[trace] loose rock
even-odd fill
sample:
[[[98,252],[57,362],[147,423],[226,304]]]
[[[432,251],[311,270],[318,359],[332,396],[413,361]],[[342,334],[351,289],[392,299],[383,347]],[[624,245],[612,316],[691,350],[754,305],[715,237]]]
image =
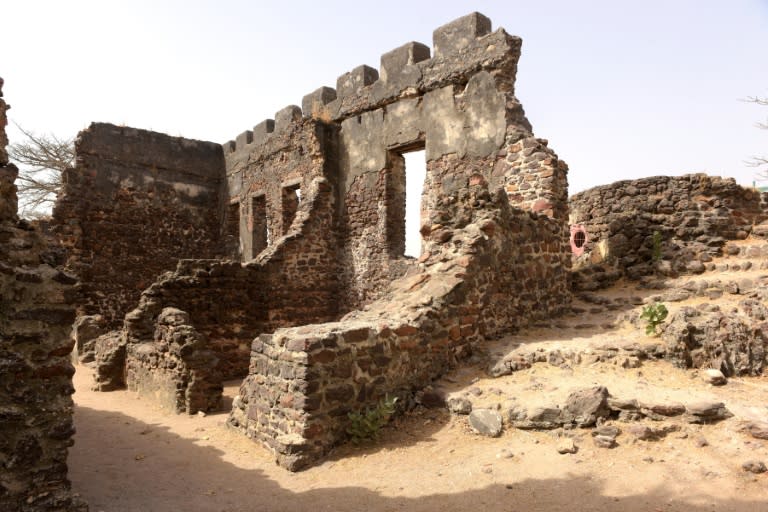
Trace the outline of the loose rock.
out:
[[[703,371],[701,375],[702,379],[706,382],[712,385],[723,385],[727,383],[727,380],[725,376],[720,370],[710,368]]]
[[[501,415],[496,411],[489,409],[476,409],[471,412],[469,416],[470,425],[472,426],[473,430],[482,435],[492,437],[496,437],[500,435],[503,428]]]
[[[703,401],[686,405],[687,415],[687,421],[690,423],[713,423],[734,416],[725,406],[722,402],[718,402]]]
[[[562,412],[563,421],[573,423],[580,427],[585,427],[594,425],[598,418],[607,418],[610,414],[610,409],[607,402],[608,396],[608,390],[602,386],[579,389],[571,393],[568,398]]]
[[[765,464],[761,461],[754,460],[750,460],[742,463],[742,470],[756,474],[765,473],[768,469]]]
[[[563,454],[573,454],[577,452],[578,448],[574,442],[571,438],[563,437],[558,441],[556,449],[557,449],[558,453]]]
[[[447,404],[448,408],[452,413],[457,414],[466,415],[471,413],[472,409],[472,405],[471,401],[463,397],[453,397],[448,399]]]

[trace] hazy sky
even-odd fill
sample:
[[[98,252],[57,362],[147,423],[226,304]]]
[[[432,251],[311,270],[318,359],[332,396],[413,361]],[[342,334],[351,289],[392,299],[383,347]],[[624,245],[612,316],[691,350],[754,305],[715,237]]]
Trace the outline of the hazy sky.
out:
[[[312,2],[206,1],[68,1],[1,0],[0,74],[5,80],[5,98],[13,107],[8,116],[29,130],[73,136],[92,121],[111,122],[217,142],[229,140],[289,104],[300,104],[302,96],[322,85],[334,86],[337,76],[363,63],[378,67],[381,54],[411,40],[431,45],[432,29],[474,10],[487,14],[494,26],[524,38],[516,91],[538,136],[549,139],[551,147],[570,165],[571,192],[612,181],[651,175],[701,172],[736,177],[740,183],[751,184],[755,171],[744,163],[751,155],[768,153],[768,131],[757,130],[754,123],[767,120],[768,109],[739,101],[746,96],[768,96],[768,0],[624,1],[452,1]],[[19,135],[11,128],[11,140]]]

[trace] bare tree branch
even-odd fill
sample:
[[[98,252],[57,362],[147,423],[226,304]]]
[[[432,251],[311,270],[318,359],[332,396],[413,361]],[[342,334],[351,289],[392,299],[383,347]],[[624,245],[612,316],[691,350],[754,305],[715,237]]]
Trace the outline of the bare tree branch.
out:
[[[16,182],[18,191],[20,212],[22,216],[31,217],[43,215],[52,207],[61,188],[63,170],[73,166],[75,158],[74,144],[72,139],[62,139],[52,134],[38,135],[15,124],[26,138],[24,141],[11,144],[8,149],[9,156],[20,168],[19,175]]]
[[[768,181],[768,157],[762,156],[756,156],[747,162],[748,165],[759,169],[756,174],[756,178],[761,181]],[[747,97],[744,101],[754,103],[761,106],[768,106],[768,98],[763,98],[755,96],[751,97]],[[768,130],[768,122],[758,122],[756,124],[758,128]]]

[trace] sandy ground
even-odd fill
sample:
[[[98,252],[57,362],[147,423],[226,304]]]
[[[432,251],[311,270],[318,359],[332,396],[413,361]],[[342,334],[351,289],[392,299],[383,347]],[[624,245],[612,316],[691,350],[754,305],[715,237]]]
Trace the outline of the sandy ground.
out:
[[[86,498],[94,512],[184,511],[415,510],[459,511],[479,507],[491,511],[615,510],[620,511],[768,511],[768,476],[745,473],[740,466],[747,458],[768,461],[768,443],[748,437],[740,428],[746,413],[766,414],[768,379],[732,379],[726,387],[709,389],[688,374],[659,361],[628,372],[612,365],[566,370],[542,364],[501,379],[477,379],[481,372],[471,367],[452,373],[445,387],[460,394],[463,387],[485,390],[477,405],[489,405],[513,393],[556,402],[572,387],[595,384],[607,385],[614,395],[686,401],[690,398],[719,396],[738,416],[712,426],[683,425],[681,430],[658,442],[630,442],[619,436],[619,447],[610,450],[594,447],[587,430],[574,431],[579,451],[573,455],[560,455],[555,451],[556,433],[508,430],[499,438],[485,438],[472,433],[465,418],[439,410],[417,410],[389,425],[380,441],[364,447],[342,446],[324,464],[293,475],[274,465],[269,452],[222,425],[227,415],[189,416],[170,414],[126,391],[96,393],[89,391],[90,369],[79,367],[77,375],[76,444],[70,455],[70,473],[74,489]],[[237,392],[234,384],[226,389],[230,396]],[[709,446],[698,446],[704,438]],[[503,449],[513,456],[503,457]]]
[[[676,419],[681,429],[656,442],[634,441],[624,432],[613,449],[595,447],[588,430],[542,432],[507,429],[496,439],[473,434],[465,416],[451,415],[445,410],[419,408],[391,422],[379,441],[365,446],[340,446],[323,464],[295,474],[277,467],[267,450],[225,427],[226,412],[204,416],[173,415],[127,391],[97,393],[90,391],[91,369],[79,365],[75,376],[77,433],[70,457],[70,475],[74,489],[88,501],[93,512],[359,511],[606,511],[639,512],[768,511],[768,474],[750,474],[740,467],[749,458],[768,462],[768,442],[752,438],[742,430],[746,420],[768,420],[768,377],[730,379],[727,385],[715,388],[704,383],[693,371],[678,370],[665,362],[645,362],[640,368],[624,369],[606,362],[562,368],[543,363],[495,380],[484,374],[488,361],[477,361],[447,375],[435,385],[452,394],[472,396],[476,406],[494,407],[512,398],[523,403],[561,403],[572,388],[604,384],[614,396],[652,401],[688,402],[704,398],[722,400],[736,416],[714,425],[691,425]],[[532,329],[489,345],[488,358],[499,357],[521,342],[575,346],[608,339],[643,341],[643,333],[628,325],[610,331],[584,326],[584,322],[600,325],[621,312],[609,311],[598,314],[573,316],[558,328]],[[557,435],[573,435],[579,452],[563,455],[556,452]],[[228,402],[237,392],[237,382],[226,387]],[[638,291],[626,288],[627,296]]]

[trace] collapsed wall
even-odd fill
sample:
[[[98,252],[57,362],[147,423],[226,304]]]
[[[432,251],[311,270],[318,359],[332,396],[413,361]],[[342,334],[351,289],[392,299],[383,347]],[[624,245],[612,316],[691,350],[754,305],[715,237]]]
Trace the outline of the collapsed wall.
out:
[[[703,271],[705,263],[715,256],[719,256],[726,241],[747,238],[754,226],[768,219],[768,195],[751,188],[740,187],[732,178],[724,178],[702,174],[692,174],[678,177],[661,176],[621,181],[575,194],[570,200],[571,223],[586,232],[578,256],[574,258],[574,288],[585,290],[608,286],[623,276],[637,278],[659,271],[670,274]]]
[[[101,314],[108,326],[114,328],[120,325],[124,316],[138,301],[141,292],[163,272],[174,268],[178,260],[186,257],[209,258],[222,255],[220,195],[223,176],[223,156],[219,145],[104,123],[95,123],[79,134],[76,143],[76,166],[63,172],[63,186],[53,213],[54,228],[68,254],[67,266],[81,278],[83,298],[78,302],[79,314]]]
[[[434,31],[435,56],[421,43],[409,43],[382,56],[380,72],[363,65],[338,78],[336,90],[324,87],[303,98],[304,116],[338,125],[337,211],[339,272],[342,294],[339,312],[355,309],[337,322],[282,329],[261,335],[253,344],[250,371],[233,406],[229,424],[274,449],[279,463],[293,471],[312,463],[346,436],[347,413],[375,404],[386,392],[405,396],[429,383],[484,340],[562,311],[569,304],[567,235],[567,167],[547,146],[546,141],[534,137],[513,90],[521,40],[501,30],[491,33],[490,20],[475,12]],[[427,174],[422,195],[422,254],[417,260],[404,257],[404,152],[425,148]],[[242,203],[249,200],[251,177],[270,171],[251,156],[269,135],[269,120],[226,146],[230,195]],[[280,215],[274,201],[272,215]]]
[[[337,322],[284,329],[257,337],[252,346],[251,370],[235,400],[228,424],[273,449],[279,464],[294,471],[313,463],[347,435],[348,413],[374,405],[387,394],[406,399],[468,355],[483,340],[525,325],[529,321],[562,312],[568,303],[567,264],[562,247],[562,228],[556,221],[511,208],[502,192],[492,195],[482,177],[476,175],[472,185],[437,199],[441,214],[429,219],[434,227],[440,221],[440,228],[427,237],[418,273],[393,281],[384,297],[361,310],[350,313]]]
[[[175,271],[165,274],[142,294],[138,307],[126,316],[125,329],[127,348],[127,386],[145,395],[160,397],[162,402],[171,409],[193,413],[201,409],[184,398],[191,381],[190,369],[180,364],[167,365],[163,362],[174,355],[166,352],[162,334],[162,312],[169,307],[183,311],[189,322],[207,341],[195,348],[196,353],[208,351],[216,358],[207,369],[201,368],[196,372],[211,382],[245,376],[248,372],[252,339],[262,333],[272,332],[277,328],[331,320],[336,317],[335,300],[337,289],[331,276],[335,266],[334,247],[331,227],[334,203],[330,185],[324,178],[319,177],[310,182],[292,228],[257,259],[243,265],[231,261],[209,260],[182,260]],[[213,410],[218,404],[214,395],[221,390],[210,386],[207,391],[212,397],[203,404]]]
[[[230,417],[230,424],[273,448],[281,464],[294,470],[312,463],[345,437],[346,413],[376,403],[386,392],[406,396],[440,375],[483,340],[560,313],[569,305],[567,231],[567,167],[542,139],[536,138],[513,91],[521,40],[500,29],[492,33],[490,20],[475,12],[434,31],[434,50],[414,41],[383,55],[379,71],[363,65],[339,77],[336,90],[325,86],[304,97],[301,108],[291,105],[214,151],[206,144],[105,125],[94,125],[78,142],[78,168],[66,177],[72,183],[56,215],[68,224],[73,261],[83,269],[87,294],[85,313],[98,312],[116,322],[133,297],[139,306],[126,314],[123,330],[95,340],[99,385],[107,389],[123,384],[180,412],[215,409],[221,397],[221,379],[247,375]],[[405,198],[407,171],[403,154],[424,149],[427,170],[421,197],[421,257],[405,257]],[[153,252],[146,252],[132,231],[121,232],[124,209],[130,221],[149,225]],[[177,244],[182,232],[201,245],[166,252],[169,234]],[[130,261],[121,252],[114,272],[107,271],[116,252],[139,245]],[[97,197],[89,200],[83,186],[94,183]],[[206,258],[218,250],[227,260]],[[103,283],[124,270],[117,283]],[[191,166],[196,172],[167,173]],[[218,168],[225,174],[216,189]]]
[[[2,79],[0,79],[0,510],[25,512],[84,511],[88,508],[72,495],[67,477],[67,448],[72,445],[73,425],[72,376],[75,371],[68,357],[73,347],[67,334],[74,318],[75,278],[52,265],[55,260],[43,237],[26,222],[18,219],[15,181],[18,169],[8,161],[5,130],[7,105],[2,98]]]
[[[475,12],[435,31],[435,55],[430,58],[430,48],[414,41],[382,55],[380,71],[363,64],[338,78],[336,88],[322,87],[304,97],[302,104],[304,116],[338,128],[329,132],[328,151],[336,151],[334,180],[337,202],[338,271],[341,294],[339,311],[355,310],[376,299],[386,290],[390,282],[414,266],[415,260],[405,257],[405,184],[407,177],[403,154],[422,148],[425,152],[427,175],[422,194],[422,216],[427,216],[439,194],[450,194],[463,187],[474,172],[483,175],[493,189],[503,187],[513,205],[564,220],[567,216],[567,167],[547,146],[547,141],[535,137],[513,90],[521,40],[501,30],[491,33],[491,20]],[[299,177],[283,174],[275,180],[276,165],[262,158],[264,144],[272,145],[289,118],[297,119],[301,110],[294,106],[279,111],[275,120],[266,120],[225,145],[229,197],[241,205],[241,225],[256,229],[266,214],[271,233],[279,229],[279,219],[286,215],[285,199]],[[281,158],[297,167],[309,157],[293,152],[282,152]],[[242,245],[247,248],[252,233],[241,229]],[[255,201],[264,206],[248,209]]]

